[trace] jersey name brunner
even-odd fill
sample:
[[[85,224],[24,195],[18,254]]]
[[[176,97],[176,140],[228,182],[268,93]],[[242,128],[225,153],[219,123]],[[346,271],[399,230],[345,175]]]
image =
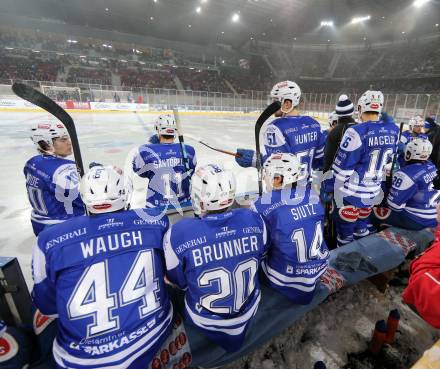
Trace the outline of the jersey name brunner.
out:
[[[258,252],[258,240],[256,236],[246,236],[240,238],[221,242],[214,244],[204,246],[198,249],[192,249],[192,255],[194,264],[197,268],[205,263],[209,263],[218,260],[226,259],[253,252]]]

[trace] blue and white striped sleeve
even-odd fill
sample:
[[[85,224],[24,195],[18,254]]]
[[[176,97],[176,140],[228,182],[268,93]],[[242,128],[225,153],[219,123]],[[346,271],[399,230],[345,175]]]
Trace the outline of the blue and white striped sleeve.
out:
[[[43,314],[52,317],[57,317],[56,298],[56,289],[54,284],[48,277],[48,269],[46,260],[46,256],[38,244],[34,246],[32,260],[32,272],[34,283],[32,294],[33,301],[37,307]]]

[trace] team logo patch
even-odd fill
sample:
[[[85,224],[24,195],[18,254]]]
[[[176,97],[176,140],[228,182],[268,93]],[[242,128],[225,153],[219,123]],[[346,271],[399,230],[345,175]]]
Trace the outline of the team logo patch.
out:
[[[359,212],[359,217],[360,219],[364,219],[368,217],[371,213],[372,209],[370,208],[361,208]]]
[[[345,206],[339,209],[339,215],[341,219],[347,222],[356,222],[356,221],[359,217],[360,209],[357,208],[352,206]]]
[[[37,336],[38,335],[46,329],[54,319],[44,315],[38,310],[35,311],[33,318],[33,326],[34,332]]]
[[[390,216],[391,212],[392,211],[388,208],[384,207],[374,207],[373,210],[373,212],[376,218],[380,220],[384,220],[388,218]]]
[[[0,363],[5,362],[13,358],[18,352],[18,345],[16,341],[12,336],[7,333],[3,333],[5,334],[0,338]]]

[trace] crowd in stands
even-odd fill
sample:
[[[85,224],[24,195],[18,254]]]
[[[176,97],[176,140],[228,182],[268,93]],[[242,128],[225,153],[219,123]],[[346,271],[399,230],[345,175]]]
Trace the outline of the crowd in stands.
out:
[[[231,93],[231,89],[227,86],[224,80],[216,70],[205,70],[185,68],[177,68],[176,73],[178,77],[182,83],[185,90],[202,91],[216,92]]]
[[[380,89],[387,93],[405,92],[412,93],[435,93],[440,91],[440,49],[436,46],[436,40],[374,48],[370,46],[345,50],[329,48],[319,48],[311,50],[268,47],[258,49],[259,54],[241,55],[242,66],[232,57],[207,57],[203,55],[186,54],[170,49],[161,49],[113,43],[90,39],[67,43],[65,35],[43,33],[27,31],[23,33],[6,33],[0,28],[0,60],[2,64],[0,78],[4,80],[30,80],[111,85],[120,80],[120,85],[125,88],[162,88],[229,93],[234,92],[248,96],[255,96],[254,91],[269,91],[275,79],[288,79],[300,81],[305,92],[324,91],[330,93],[345,91],[354,93],[365,88]],[[182,87],[176,80],[177,75]],[[412,51],[408,53],[408,45]]]
[[[68,77],[66,78],[66,82],[71,83],[79,82],[88,83],[92,83],[104,85],[111,85],[111,73],[109,70],[101,68],[91,68],[71,67],[69,71]]]
[[[121,82],[121,86],[128,87],[136,87],[157,88],[172,89],[176,89],[176,85],[173,79],[172,71],[166,70],[150,70],[138,68],[122,68],[118,70],[120,76]]]

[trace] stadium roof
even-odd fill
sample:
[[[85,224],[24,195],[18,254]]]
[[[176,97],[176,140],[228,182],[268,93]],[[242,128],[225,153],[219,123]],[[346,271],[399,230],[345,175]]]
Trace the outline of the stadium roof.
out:
[[[69,24],[93,27],[172,40],[185,41],[203,45],[219,43],[239,47],[251,40],[262,40],[271,42],[348,43],[387,41],[405,38],[412,38],[429,33],[440,32],[440,0],[430,0],[419,8],[414,7],[413,0],[122,0],[3,0],[1,12],[34,17],[60,20]],[[355,24],[350,23],[353,17],[366,17],[371,16],[366,21]],[[321,21],[332,21],[334,26],[321,26]],[[423,2],[427,0],[415,0]]]

